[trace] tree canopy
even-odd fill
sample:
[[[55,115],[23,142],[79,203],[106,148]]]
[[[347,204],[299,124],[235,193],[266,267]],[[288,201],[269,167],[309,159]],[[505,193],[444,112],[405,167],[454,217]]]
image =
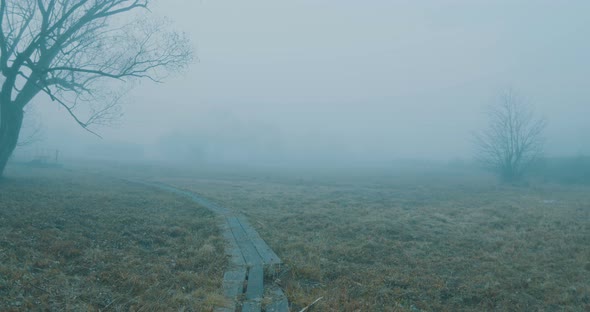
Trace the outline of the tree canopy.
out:
[[[0,0],[0,173],[17,143],[22,120],[23,110],[37,95],[44,94],[52,101],[57,103],[82,127],[90,131],[92,125],[107,124],[119,115],[119,100],[122,94],[110,81],[130,81],[143,78],[158,82],[169,73],[186,67],[192,61],[192,48],[183,34],[169,30],[166,23],[148,17],[150,0]]]
[[[543,150],[543,134],[546,124],[544,119],[536,117],[533,111],[514,90],[508,89],[500,95],[499,101],[490,107],[487,113],[489,121],[488,128],[475,135],[478,152],[477,156],[480,162],[496,173],[505,181],[514,181],[520,179],[531,164],[539,157]]]

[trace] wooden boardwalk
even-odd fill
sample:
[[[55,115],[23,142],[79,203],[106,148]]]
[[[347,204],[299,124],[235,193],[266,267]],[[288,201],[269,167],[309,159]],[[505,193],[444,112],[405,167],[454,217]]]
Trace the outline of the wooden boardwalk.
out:
[[[223,219],[222,227],[223,235],[227,242],[226,252],[230,258],[230,266],[224,275],[223,286],[224,295],[228,300],[228,304],[224,307],[219,307],[215,311],[224,312],[259,312],[263,311],[270,312],[289,312],[288,301],[282,290],[278,287],[273,285],[266,285],[267,291],[265,292],[264,277],[264,269],[281,264],[281,260],[250,225],[246,218],[228,209],[214,203],[194,193],[176,188],[165,184],[141,182],[142,184],[147,185],[188,197],[200,205],[219,215]],[[263,299],[266,299],[267,304],[263,310],[262,303]],[[264,298],[266,292],[268,297]]]

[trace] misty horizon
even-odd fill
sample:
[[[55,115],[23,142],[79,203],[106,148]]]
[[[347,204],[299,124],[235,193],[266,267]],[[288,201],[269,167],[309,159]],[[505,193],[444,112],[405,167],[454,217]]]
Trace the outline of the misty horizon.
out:
[[[580,1],[563,4],[547,1],[475,3],[464,1],[420,4],[406,1],[378,1],[370,3],[301,1],[296,3],[173,0],[155,4],[154,15],[172,20],[175,27],[187,33],[196,49],[197,61],[185,72],[172,76],[162,84],[142,82],[123,98],[123,116],[114,127],[92,128],[104,138],[98,138],[80,128],[45,96],[34,100],[34,114],[41,118],[45,140],[28,149],[59,149],[64,156],[90,158],[132,158],[186,162],[194,161],[235,163],[386,164],[399,159],[448,160],[460,158],[470,160],[474,153],[472,134],[486,125],[485,107],[493,103],[500,91],[510,86],[525,97],[537,114],[547,119],[546,156],[573,156],[590,154],[590,145],[585,138],[590,129],[586,119],[590,112],[590,90],[587,77],[589,44],[583,37],[590,29],[583,16],[590,4]]]

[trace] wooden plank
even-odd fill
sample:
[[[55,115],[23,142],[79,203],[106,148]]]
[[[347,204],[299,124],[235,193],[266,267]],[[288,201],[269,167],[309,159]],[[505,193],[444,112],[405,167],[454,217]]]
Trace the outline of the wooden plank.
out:
[[[256,301],[252,300],[254,301],[247,301],[243,303],[242,308],[242,312],[260,312],[261,310],[261,303],[260,301]]]
[[[248,281],[246,291],[246,299],[250,300],[254,299],[261,300],[263,296],[264,290],[263,282],[264,278],[263,268],[262,264],[250,267],[248,274]]]
[[[243,292],[244,283],[246,276],[247,272],[245,267],[237,267],[224,273],[224,277],[222,285],[224,295],[228,301],[224,308],[228,310],[219,310],[224,312],[228,311],[235,312],[238,303]]]
[[[225,297],[233,300],[233,302],[237,302],[238,298],[243,292],[244,282],[246,278],[246,268],[242,267],[238,267],[226,272],[224,275],[223,284],[223,289]]]
[[[273,302],[266,307],[265,310],[267,312],[289,312],[289,306],[287,298],[286,297],[281,300],[276,302]]]
[[[258,252],[244,231],[240,223],[236,217],[231,216],[226,218],[228,222],[229,226],[240,249],[247,265],[258,265],[263,263]]]
[[[242,267],[237,267],[224,273],[224,282],[225,280],[232,281],[238,281],[242,282],[247,279],[246,278],[247,271],[246,268]]]
[[[282,290],[278,287],[275,286],[270,290],[271,298],[267,298],[271,300],[271,303],[266,306],[265,309],[266,312],[289,312],[289,306],[288,301]]]
[[[224,281],[222,286],[223,290],[224,296],[233,302],[237,302],[239,297],[243,292],[243,289],[244,281]]]
[[[281,260],[259,235],[249,223],[246,219],[242,217],[237,217],[246,235],[250,240],[255,247],[259,254],[261,259],[265,264],[270,265],[280,264]]]
[[[264,291],[263,280],[263,268],[262,264],[261,264],[250,267],[248,274],[248,281],[246,291],[246,300],[243,304],[242,308],[242,312],[261,312],[261,304]]]
[[[227,242],[226,250],[226,254],[230,256],[230,263],[235,266],[245,266],[246,262],[242,254],[242,252],[238,245],[232,232],[228,225],[226,224],[223,230],[223,235]]]
[[[262,264],[250,267],[248,274],[248,281],[246,291],[246,300],[243,304],[242,308],[242,312],[261,312],[261,304],[264,291],[263,280],[263,268]]]

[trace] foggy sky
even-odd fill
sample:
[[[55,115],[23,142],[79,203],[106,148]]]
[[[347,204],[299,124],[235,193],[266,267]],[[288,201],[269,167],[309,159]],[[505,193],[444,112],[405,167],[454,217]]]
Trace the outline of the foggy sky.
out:
[[[590,112],[590,26],[588,1],[377,1],[319,0],[282,1],[270,0],[232,1],[162,0],[151,9],[154,15],[173,20],[175,28],[185,31],[192,39],[198,59],[188,70],[158,85],[145,81],[124,98],[124,116],[118,127],[97,129],[105,138],[100,140],[78,128],[65,113],[47,100],[39,98],[34,102],[47,132],[44,146],[63,150],[71,154],[107,155],[125,149],[135,149],[145,157],[185,160],[189,158],[253,162],[330,161],[386,163],[396,158],[449,159],[456,157],[469,158],[473,155],[471,133],[485,126],[484,109],[502,89],[511,86],[527,97],[538,113],[547,118],[547,155],[589,154]],[[174,152],[160,152],[165,148]]]

